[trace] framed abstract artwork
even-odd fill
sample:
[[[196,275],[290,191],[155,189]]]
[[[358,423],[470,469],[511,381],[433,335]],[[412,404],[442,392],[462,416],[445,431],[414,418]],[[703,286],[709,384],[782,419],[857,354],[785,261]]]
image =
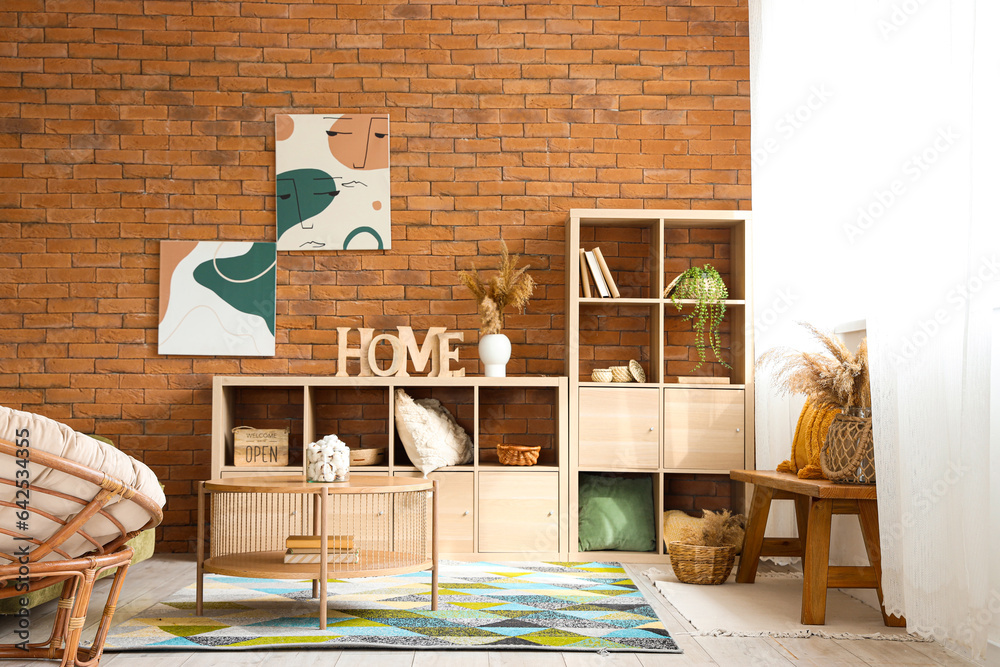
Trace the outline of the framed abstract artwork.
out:
[[[280,114],[275,117],[276,147],[276,209],[278,250],[351,250],[386,249],[391,248],[389,148],[389,119],[387,114]]]
[[[158,351],[160,355],[275,356],[276,244],[258,242],[162,241],[160,251],[160,282]]]

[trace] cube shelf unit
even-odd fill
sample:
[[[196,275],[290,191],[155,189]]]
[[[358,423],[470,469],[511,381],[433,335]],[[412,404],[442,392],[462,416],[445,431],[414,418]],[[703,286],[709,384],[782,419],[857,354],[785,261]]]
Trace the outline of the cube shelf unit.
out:
[[[474,458],[471,464],[440,468],[428,476],[440,481],[440,549],[443,556],[468,559],[564,559],[568,552],[567,398],[568,380],[562,377],[387,377],[219,377],[214,377],[211,470],[213,479],[284,474],[304,475],[304,445],[334,432],[350,446],[388,447],[384,465],[352,467],[352,475],[423,476],[408,459],[396,433],[394,414],[395,388],[403,388],[415,398],[438,398],[473,438]],[[233,427],[290,428],[289,465],[281,467],[233,466]],[[497,443],[539,445],[543,448],[536,466],[503,466],[496,460]],[[268,507],[247,509],[266,513],[284,510]],[[372,520],[390,521],[390,516],[380,514]]]
[[[666,509],[694,509],[665,506],[666,490],[675,477],[685,481],[692,475],[728,475],[730,468],[754,468],[753,413],[753,349],[750,219],[749,211],[631,210],[572,209],[567,232],[567,374],[569,378],[570,559],[647,561],[665,559],[661,516]],[[647,474],[652,478],[655,496],[657,547],[656,552],[578,552],[578,484],[580,472]],[[712,263],[720,272],[729,290],[722,339],[724,356],[732,368],[716,363],[711,349],[701,372],[728,378],[729,384],[677,381],[692,374],[693,331],[683,319],[694,300],[683,300],[681,312],[663,293],[670,281],[690,266]],[[599,245],[621,293],[621,298],[583,297],[580,249],[590,250]],[[646,383],[603,383],[590,381],[593,369],[627,364],[630,359],[638,360],[646,375]],[[734,484],[731,490],[732,509],[742,511],[746,501],[743,487]],[[706,486],[715,488],[717,478]]]

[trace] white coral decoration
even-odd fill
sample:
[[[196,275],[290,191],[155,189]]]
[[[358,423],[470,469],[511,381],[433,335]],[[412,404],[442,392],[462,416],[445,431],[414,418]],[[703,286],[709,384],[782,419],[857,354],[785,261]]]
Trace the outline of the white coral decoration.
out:
[[[338,438],[335,434],[331,434],[314,443],[310,443],[306,448],[307,468],[308,479],[312,481],[325,482],[343,481],[347,479],[350,462],[350,451],[346,444]]]

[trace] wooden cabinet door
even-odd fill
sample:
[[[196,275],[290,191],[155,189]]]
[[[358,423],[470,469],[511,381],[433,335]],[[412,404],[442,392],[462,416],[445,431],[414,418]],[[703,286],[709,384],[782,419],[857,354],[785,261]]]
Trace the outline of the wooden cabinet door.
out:
[[[557,472],[529,472],[485,471],[479,473],[479,552],[553,552],[559,550],[559,478]]]
[[[474,472],[434,472],[429,474],[427,478],[439,481],[439,550],[444,557],[453,554],[469,554],[474,552]],[[422,477],[422,472],[396,472],[394,476]],[[431,503],[428,497],[428,514],[431,510]]]
[[[659,390],[655,388],[636,388],[584,387],[579,390],[578,440],[579,446],[579,466],[583,468],[605,470],[603,469],[657,468],[659,444]]]
[[[664,468],[710,470],[728,473],[731,468],[744,468],[744,393],[743,389],[687,388],[665,388],[664,395]]]

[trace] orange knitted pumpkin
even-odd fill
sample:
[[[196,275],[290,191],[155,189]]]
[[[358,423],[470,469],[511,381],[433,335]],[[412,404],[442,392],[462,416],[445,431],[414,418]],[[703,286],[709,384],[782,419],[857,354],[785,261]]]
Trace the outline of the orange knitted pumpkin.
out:
[[[807,400],[799,416],[793,440],[791,457],[777,466],[777,471],[796,473],[800,479],[825,479],[820,466],[820,452],[828,431],[835,417],[842,412],[840,408],[833,408],[823,405],[818,406]]]

